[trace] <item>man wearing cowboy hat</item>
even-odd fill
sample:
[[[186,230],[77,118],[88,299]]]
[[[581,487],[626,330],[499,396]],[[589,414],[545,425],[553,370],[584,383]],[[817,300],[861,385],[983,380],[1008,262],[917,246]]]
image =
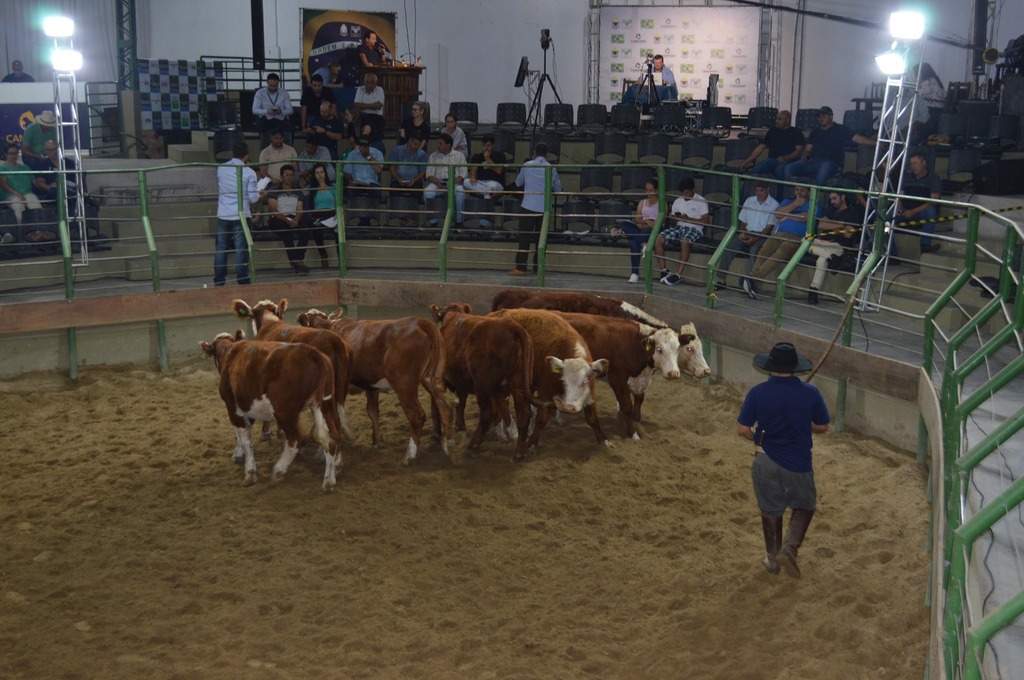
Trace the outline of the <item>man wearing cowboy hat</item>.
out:
[[[25,129],[22,140],[22,155],[24,163],[34,170],[41,171],[46,170],[47,162],[45,143],[50,140],[57,141],[56,118],[54,112],[48,110],[43,112]]]
[[[816,492],[812,464],[812,433],[827,432],[830,417],[822,396],[814,385],[802,381],[793,374],[809,371],[812,362],[797,352],[793,343],[779,342],[770,352],[755,355],[753,363],[756,368],[771,373],[768,380],[751,388],[746,397],[737,420],[739,435],[755,443],[755,455],[752,467],[754,492],[761,511],[766,553],[763,563],[770,574],[778,574],[781,568],[794,578],[801,577],[796,557],[816,508]],[[788,507],[793,509],[784,540],[782,533],[784,512]]]

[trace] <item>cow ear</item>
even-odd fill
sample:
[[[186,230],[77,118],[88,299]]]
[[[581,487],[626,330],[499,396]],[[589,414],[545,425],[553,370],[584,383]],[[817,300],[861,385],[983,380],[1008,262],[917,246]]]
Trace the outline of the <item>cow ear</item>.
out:
[[[647,351],[652,351],[654,346],[653,340],[649,337],[644,340],[644,349]]]
[[[214,350],[213,346],[209,343],[205,341],[201,341],[198,343],[200,347],[207,355],[212,356],[214,355]]]
[[[244,319],[247,318],[252,318],[252,310],[242,299],[236,299],[232,301],[232,308],[237,317]]]
[[[692,342],[697,336],[690,334],[679,334],[679,340],[680,348]]]
[[[277,312],[278,316],[283,319],[285,313],[287,309],[287,299],[283,298],[279,302]]]
[[[441,322],[442,318],[442,313],[439,309],[436,304],[430,304],[429,308],[435,322]]]
[[[310,326],[309,318],[307,313],[300,313],[297,317],[297,323],[305,328]]]
[[[608,369],[609,363],[607,359],[602,359],[592,362],[591,367],[597,376],[604,376]]]
[[[242,329],[237,329],[236,332],[235,337],[235,341],[239,341],[244,340],[245,337]]]
[[[549,363],[552,373],[557,374],[561,374],[564,363],[562,360],[557,357],[553,356],[548,356],[544,359]]]

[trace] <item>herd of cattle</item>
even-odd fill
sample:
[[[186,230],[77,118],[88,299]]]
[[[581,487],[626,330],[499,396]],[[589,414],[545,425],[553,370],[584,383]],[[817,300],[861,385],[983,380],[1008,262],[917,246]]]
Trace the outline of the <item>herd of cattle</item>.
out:
[[[323,490],[335,487],[342,435],[352,438],[343,405],[348,392],[365,391],[374,447],[380,445],[379,392],[394,392],[408,420],[411,433],[403,462],[408,465],[416,458],[426,418],[418,395],[421,386],[430,397],[433,433],[447,452],[452,429],[465,430],[465,404],[470,393],[478,400],[479,421],[468,447],[477,449],[493,425],[503,435],[516,437],[514,460],[522,460],[530,448],[538,445],[540,434],[556,409],[566,414],[583,413],[598,442],[608,444],[597,418],[595,381],[604,376],[615,395],[627,435],[635,440],[645,392],[656,370],[672,381],[684,371],[697,379],[711,375],[694,324],[684,324],[678,332],[625,301],[581,293],[505,289],[494,296],[491,314],[478,317],[465,303],[430,307],[437,324],[419,316],[388,320],[355,320],[314,310],[298,315],[299,326],[283,321],[288,301],[262,301],[253,306],[235,299],[232,311],[253,323],[253,339],[245,340],[243,332],[223,333],[199,346],[214,359],[220,378],[220,392],[236,434],[235,462],[244,463],[244,485],[257,482],[252,430],[255,420],[264,422],[263,437],[269,439],[271,421],[276,422],[285,446],[272,471],[275,481],[286,473],[303,440],[298,417],[307,406],[313,412],[312,436],[325,458]],[[458,397],[454,420],[445,395],[446,387]]]

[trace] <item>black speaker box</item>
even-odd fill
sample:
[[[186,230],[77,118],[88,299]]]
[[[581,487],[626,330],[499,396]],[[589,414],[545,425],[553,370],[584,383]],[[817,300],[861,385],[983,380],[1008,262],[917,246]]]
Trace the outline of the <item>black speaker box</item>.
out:
[[[1024,194],[1024,159],[1010,159],[1008,160],[998,160],[982,164],[974,171],[973,180],[974,193],[992,195]]]

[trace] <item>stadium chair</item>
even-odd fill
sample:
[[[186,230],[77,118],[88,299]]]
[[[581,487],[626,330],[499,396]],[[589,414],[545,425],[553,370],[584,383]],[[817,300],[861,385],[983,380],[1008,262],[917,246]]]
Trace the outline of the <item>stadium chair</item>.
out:
[[[532,159],[532,150],[536,147],[537,143],[542,142],[546,144],[548,148],[547,158],[549,162],[554,163],[558,162],[561,154],[561,135],[556,132],[548,130],[539,130],[532,136],[530,146]]]
[[[595,165],[587,165],[582,168],[580,174],[580,192],[592,194],[611,194],[613,185],[613,168],[607,166]]]
[[[732,190],[732,181],[731,176],[727,175],[705,174],[702,190],[702,196],[707,200],[709,204],[727,204],[731,202]]]
[[[604,131],[608,123],[608,112],[606,108],[603,104],[580,104],[577,109],[576,117],[577,129],[593,134]]]
[[[652,119],[652,129],[665,133],[678,135],[686,131],[687,127],[686,107],[680,104],[662,104],[655,109]]]
[[[568,131],[573,128],[573,110],[571,104],[550,103],[545,105],[544,110],[544,122],[543,127],[548,128],[554,128],[557,130]]]
[[[804,132],[805,136],[812,130],[818,127],[818,107],[811,109],[798,109],[794,123],[794,126]]]
[[[709,107],[703,110],[701,129],[703,134],[715,137],[725,137],[729,135],[731,131],[732,119],[732,112],[730,107]]]
[[[625,135],[619,132],[605,132],[595,136],[595,157],[598,163],[622,163],[625,157],[627,139]]]
[[[773,107],[754,107],[748,110],[747,125],[747,131],[749,135],[754,130],[766,130],[775,126],[775,120],[778,114],[778,109]]]
[[[742,139],[730,139],[725,141],[725,158],[724,167],[730,169],[738,169],[739,167],[760,143],[756,138],[750,137]]]
[[[611,126],[618,129],[638,129],[640,125],[640,110],[635,106],[621,104],[613,106],[611,113]]]
[[[663,163],[667,160],[669,152],[669,138],[666,134],[657,132],[641,135],[638,140],[638,161],[644,163]]]
[[[713,149],[714,141],[709,137],[684,137],[681,143],[681,161],[683,165],[705,169],[710,167],[713,159]]]
[[[593,231],[596,227],[596,222],[593,202],[585,198],[579,197],[567,200],[560,210],[561,227],[562,231],[582,235]]]
[[[496,116],[496,128],[520,133],[525,129],[527,122],[527,113],[525,104],[520,102],[504,102],[497,105]]]

